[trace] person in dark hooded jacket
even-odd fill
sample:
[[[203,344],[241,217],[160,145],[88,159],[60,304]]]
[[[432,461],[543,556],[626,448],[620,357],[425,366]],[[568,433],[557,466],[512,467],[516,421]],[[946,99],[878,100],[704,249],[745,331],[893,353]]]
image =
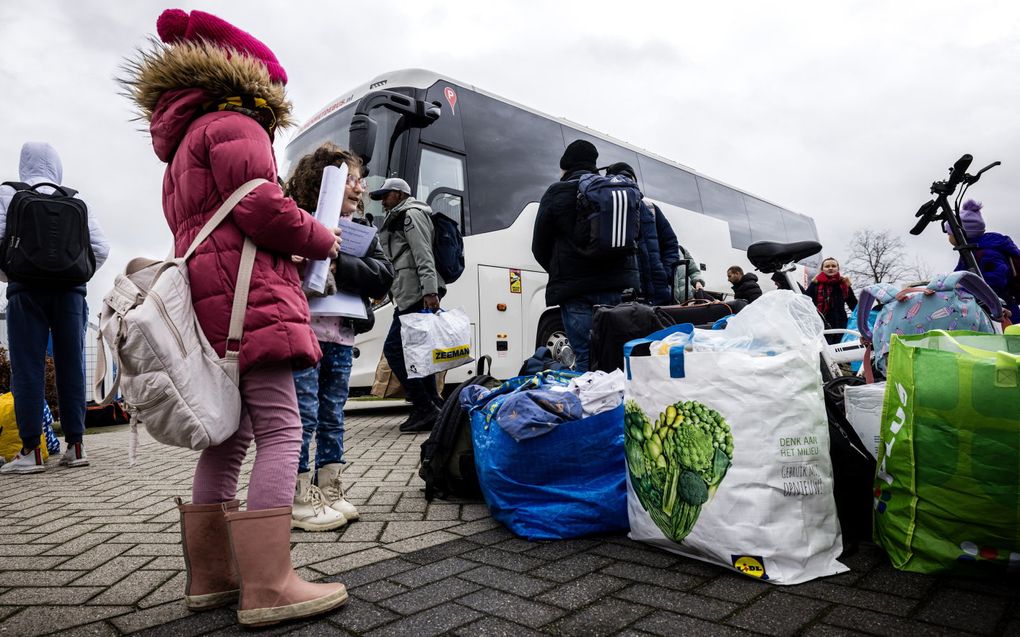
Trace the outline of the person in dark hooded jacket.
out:
[[[762,295],[762,289],[758,283],[758,279],[756,275],[752,273],[744,273],[741,267],[734,265],[727,269],[727,278],[731,284],[736,299],[743,299],[749,303],[754,301]]]
[[[594,259],[583,255],[573,242],[577,220],[578,179],[583,175],[597,172],[598,151],[592,143],[584,140],[575,140],[568,145],[560,161],[561,180],[551,185],[542,197],[536,218],[533,237],[532,251],[537,261],[550,274],[546,290],[546,302],[549,307],[559,305],[567,337],[576,355],[575,370],[585,372],[588,368],[593,307],[600,304],[612,305],[620,303],[623,290],[639,288],[640,283],[635,253],[631,253],[611,258]]]
[[[1006,304],[1006,308],[1011,312],[1011,321],[1015,323],[1020,319],[1020,299],[1016,290],[1018,273],[1013,270],[1013,265],[1020,260],[1020,250],[1009,236],[985,230],[985,222],[982,215],[982,203],[967,199],[963,206],[960,215],[961,222],[968,241],[976,244],[978,248],[975,253],[981,273],[987,283]],[[954,236],[949,232],[947,225],[943,222],[943,229],[946,233],[951,244],[956,245]],[[954,270],[959,271],[968,269],[962,257]]]

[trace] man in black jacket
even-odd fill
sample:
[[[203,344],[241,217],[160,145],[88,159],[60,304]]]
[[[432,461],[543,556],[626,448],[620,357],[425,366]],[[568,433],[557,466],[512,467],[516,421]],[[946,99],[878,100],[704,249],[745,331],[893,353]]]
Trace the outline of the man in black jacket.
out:
[[[568,339],[576,355],[575,371],[586,372],[588,368],[593,307],[600,304],[615,305],[621,301],[621,293],[627,289],[637,289],[640,284],[636,255],[631,253],[611,258],[592,259],[581,253],[573,242],[577,217],[578,179],[584,174],[597,172],[598,151],[593,144],[584,140],[576,140],[568,145],[560,161],[561,180],[551,185],[542,197],[537,215],[534,229],[532,251],[537,261],[550,274],[545,294],[547,306],[559,305],[564,326]]]
[[[727,269],[727,279],[731,283],[735,298],[745,300],[749,303],[753,302],[762,295],[762,290],[758,282],[757,276],[752,273],[744,273],[741,267],[734,265]]]

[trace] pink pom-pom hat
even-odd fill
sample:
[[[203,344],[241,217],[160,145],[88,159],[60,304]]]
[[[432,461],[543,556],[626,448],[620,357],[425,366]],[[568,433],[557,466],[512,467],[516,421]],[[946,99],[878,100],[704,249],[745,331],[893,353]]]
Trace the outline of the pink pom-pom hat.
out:
[[[232,49],[261,62],[267,67],[271,79],[284,85],[288,81],[286,72],[268,46],[250,34],[211,14],[196,10],[191,11],[190,15],[181,9],[166,9],[157,20],[157,31],[162,41],[171,44],[182,41],[190,41],[201,40],[220,47]]]

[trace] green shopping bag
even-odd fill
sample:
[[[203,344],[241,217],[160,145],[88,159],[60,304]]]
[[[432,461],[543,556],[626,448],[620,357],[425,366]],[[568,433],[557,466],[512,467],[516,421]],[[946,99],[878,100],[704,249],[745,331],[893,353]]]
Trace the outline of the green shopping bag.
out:
[[[921,335],[892,337],[882,418],[880,450],[875,485],[875,537],[898,569],[926,573],[949,571],[971,575],[1020,574],[1020,360],[1020,334],[999,335],[964,332],[933,331]]]

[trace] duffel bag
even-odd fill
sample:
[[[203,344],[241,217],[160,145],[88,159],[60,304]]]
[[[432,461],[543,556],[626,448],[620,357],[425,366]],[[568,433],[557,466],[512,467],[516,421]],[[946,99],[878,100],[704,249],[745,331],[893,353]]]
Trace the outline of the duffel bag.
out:
[[[664,326],[688,323],[698,326],[706,326],[714,323],[724,317],[739,313],[748,303],[741,299],[730,299],[724,302],[720,301],[710,301],[702,299],[696,299],[680,305],[663,306],[656,308],[656,312]]]

